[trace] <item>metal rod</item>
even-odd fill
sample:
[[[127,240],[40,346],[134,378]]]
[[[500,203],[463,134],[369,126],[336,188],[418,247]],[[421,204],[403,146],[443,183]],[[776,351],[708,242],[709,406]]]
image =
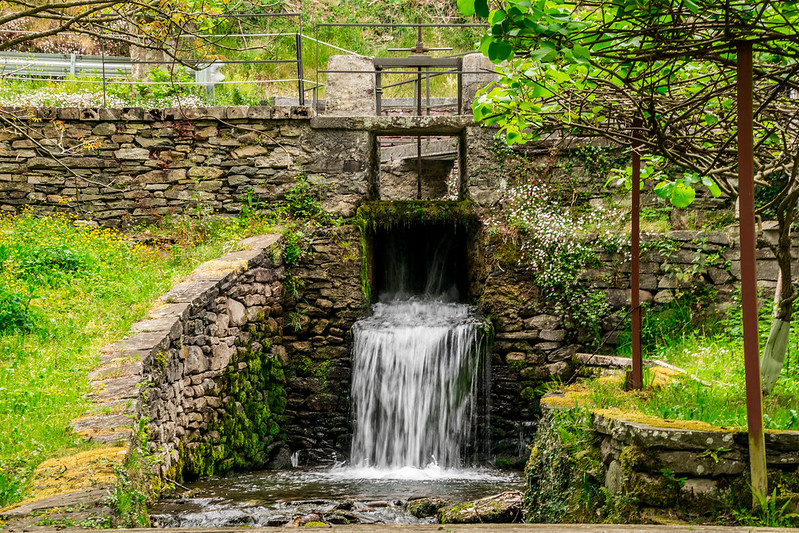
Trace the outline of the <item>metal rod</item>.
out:
[[[298,13],[269,13],[247,14],[226,14],[222,16],[232,18],[253,18],[276,17],[284,17],[288,18],[293,17],[301,17],[303,13]]]
[[[422,199],[422,155],[421,136],[417,136],[417,199],[420,200]]]
[[[631,295],[630,302],[632,314],[632,358],[631,388],[638,390],[643,389],[643,362],[642,357],[641,334],[640,279],[640,187],[641,165],[639,147],[640,128],[642,123],[640,117],[633,120],[633,136],[635,140],[632,143],[633,152],[632,171],[631,239]]]
[[[382,70],[376,67],[375,72],[375,79],[376,87],[375,91],[376,101],[376,112],[377,116],[380,116],[382,112],[382,95],[383,91],[382,84]]]
[[[103,107],[107,107],[106,85],[105,66],[105,57],[104,40],[101,39],[100,42],[101,47],[102,63],[102,68],[103,90]]]
[[[324,41],[320,41],[318,38],[318,26],[315,29],[315,37],[305,36],[307,35],[302,35],[302,38],[310,40],[316,42],[317,48],[320,43],[326,46],[346,53],[352,55],[361,56],[362,54],[343,48],[333,45]]]
[[[316,75],[314,91],[314,107],[316,114],[319,114],[320,106],[319,96],[318,91],[320,81],[320,71],[319,67],[320,63],[319,46],[320,42],[318,38],[318,26],[314,24],[314,36],[313,41],[315,41],[316,57]]]
[[[749,455],[753,504],[758,505],[758,495],[762,498],[767,496],[766,462],[759,363],[758,316],[758,299],[756,281],[754,195],[753,83],[752,48],[751,42],[738,42],[737,47],[738,148],[739,191],[742,317],[743,327]]]
[[[430,100],[431,96],[430,77],[430,73],[429,68],[426,68],[426,74],[425,78],[426,84],[426,113],[429,117],[430,113]]]
[[[304,106],[305,104],[305,97],[303,83],[303,78],[302,41],[300,34],[298,33],[295,38],[296,52],[296,58],[298,77],[298,85],[299,105]]]

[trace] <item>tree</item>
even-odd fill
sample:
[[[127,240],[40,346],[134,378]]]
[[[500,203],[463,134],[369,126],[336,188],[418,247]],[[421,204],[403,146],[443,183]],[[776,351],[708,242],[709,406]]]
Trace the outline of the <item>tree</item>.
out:
[[[795,101],[799,92],[799,2],[767,0],[506,0],[490,8],[486,0],[458,0],[462,14],[486,18],[491,28],[480,43],[480,50],[496,63],[503,63],[501,81],[485,89],[473,105],[476,119],[498,126],[510,144],[541,138],[600,137],[630,146],[635,136],[644,150],[673,170],[658,174],[655,192],[682,208],[694,201],[696,185],[704,185],[715,195],[737,196],[736,54],[735,42],[751,41],[754,52],[755,181],[758,185],[777,189],[773,198],[759,207],[759,213],[773,213],[779,224],[779,242],[774,248],[781,279],[774,320],[762,357],[761,372],[764,391],[771,392],[782,366],[797,292],[792,281],[790,233],[799,197],[799,108]],[[643,127],[633,131],[633,120],[640,119]]]
[[[233,44],[224,35],[233,32],[243,33],[244,26],[257,23],[243,15],[257,15],[278,11],[279,2],[263,3],[246,0],[22,0],[0,0],[0,51],[13,50],[35,47],[35,43],[67,34],[87,37],[95,43],[104,43],[107,48],[128,51],[148,59],[156,57],[197,69],[199,63],[213,61],[222,53],[264,48],[262,44],[252,46]]]

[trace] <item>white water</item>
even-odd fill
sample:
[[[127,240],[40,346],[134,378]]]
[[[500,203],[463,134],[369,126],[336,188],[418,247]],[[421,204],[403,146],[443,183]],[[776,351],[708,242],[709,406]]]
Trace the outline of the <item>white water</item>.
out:
[[[461,456],[466,448],[473,454],[476,447],[474,428],[480,405],[478,400],[480,385],[484,378],[485,362],[484,336],[480,322],[474,317],[471,306],[428,299],[407,299],[374,304],[372,316],[359,320],[353,328],[354,343],[352,394],[355,424],[349,476],[358,474],[366,478],[423,479],[462,478],[471,474],[461,470],[474,458]]]

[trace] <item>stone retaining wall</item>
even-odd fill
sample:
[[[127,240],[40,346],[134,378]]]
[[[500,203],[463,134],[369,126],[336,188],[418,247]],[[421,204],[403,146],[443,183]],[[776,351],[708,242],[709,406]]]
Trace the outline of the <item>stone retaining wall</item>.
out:
[[[495,240],[490,240],[485,253],[487,258],[479,303],[482,311],[494,321],[495,337],[492,364],[492,434],[495,454],[510,458],[524,455],[526,445],[532,437],[540,413],[539,400],[547,382],[569,380],[579,365],[574,356],[588,346],[596,333],[578,330],[568,317],[553,313],[553,303],[541,295],[529,272],[512,262],[503,261],[503,254],[512,254],[522,243],[513,243],[511,252],[502,249]],[[641,263],[641,301],[650,304],[649,311],[668,304],[681,293],[696,291],[707,294],[715,293],[715,304],[720,312],[734,305],[734,297],[740,284],[740,254],[735,233],[717,232],[673,231],[665,235],[645,235]],[[580,282],[604,292],[611,307],[610,314],[600,323],[604,351],[610,351],[618,344],[623,321],[628,318],[630,286],[630,261],[626,254],[597,249],[599,264],[581,273]],[[777,264],[770,249],[759,249],[758,254],[758,281],[764,300],[770,301],[776,284]]]
[[[285,429],[290,450],[297,451],[300,464],[327,464],[347,458],[350,450],[351,329],[355,321],[366,312],[368,304],[363,293],[361,281],[361,239],[358,227],[343,226],[338,228],[321,228],[311,234],[308,252],[290,270],[295,291],[287,291],[284,311],[285,323],[283,340],[286,352],[287,405]]]
[[[248,201],[270,202],[281,197],[294,183],[300,171],[323,188],[325,209],[347,215],[353,214],[357,204],[367,197],[369,134],[364,130],[311,128],[312,109],[305,107],[278,108],[264,107],[222,107],[216,108],[148,110],[136,108],[114,109],[40,108],[33,110],[4,110],[20,117],[13,128],[7,127],[0,131],[0,210],[15,212],[25,205],[39,212],[63,211],[113,227],[130,226],[182,213],[213,212],[220,214],[237,214]]]
[[[283,282],[282,237],[276,234],[243,240],[245,249],[202,264],[185,280],[168,291],[148,313],[148,318],[131,326],[132,335],[110,347],[91,376],[94,389],[92,413],[73,422],[74,431],[94,441],[113,443],[135,438],[148,451],[161,457],[160,468],[162,475],[175,478],[192,477],[238,468],[260,468],[271,462],[281,467],[289,463],[288,451],[283,445],[284,435],[280,426],[286,403],[284,374],[285,352],[281,347]]]
[[[601,460],[606,488],[613,494],[621,492],[638,499],[638,504],[646,514],[646,508],[665,509],[681,509],[685,512],[699,514],[724,511],[734,502],[746,507],[752,496],[747,483],[749,474],[747,433],[739,431],[725,431],[708,426],[701,429],[691,429],[692,425],[703,425],[698,423],[665,420],[662,424],[636,422],[600,412],[591,415],[592,424],[601,440]],[[782,474],[794,474],[799,466],[799,432],[766,432],[767,463],[771,488],[775,486]]]

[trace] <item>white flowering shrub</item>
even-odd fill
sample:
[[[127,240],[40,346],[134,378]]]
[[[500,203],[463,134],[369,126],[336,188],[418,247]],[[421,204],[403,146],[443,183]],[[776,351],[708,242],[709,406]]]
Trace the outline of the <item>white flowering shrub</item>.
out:
[[[610,308],[604,293],[590,288],[580,282],[580,275],[584,270],[598,265],[597,248],[619,254],[619,260],[629,260],[629,238],[615,230],[619,223],[621,212],[613,209],[592,210],[582,214],[574,214],[551,198],[547,186],[536,181],[507,188],[500,203],[500,209],[492,209],[484,219],[486,226],[507,234],[519,234],[522,239],[517,265],[531,273],[544,299],[552,302],[560,311],[570,315],[575,324],[585,330],[598,334],[600,321],[608,314]]]
[[[176,95],[156,97],[140,97],[129,92],[125,96],[111,91],[107,91],[104,99],[102,89],[72,89],[58,85],[24,89],[21,85],[7,87],[0,87],[0,106],[9,107],[70,107],[89,108],[106,107],[110,108],[141,107],[156,109],[176,107],[200,107],[205,105],[201,97],[194,95]]]

